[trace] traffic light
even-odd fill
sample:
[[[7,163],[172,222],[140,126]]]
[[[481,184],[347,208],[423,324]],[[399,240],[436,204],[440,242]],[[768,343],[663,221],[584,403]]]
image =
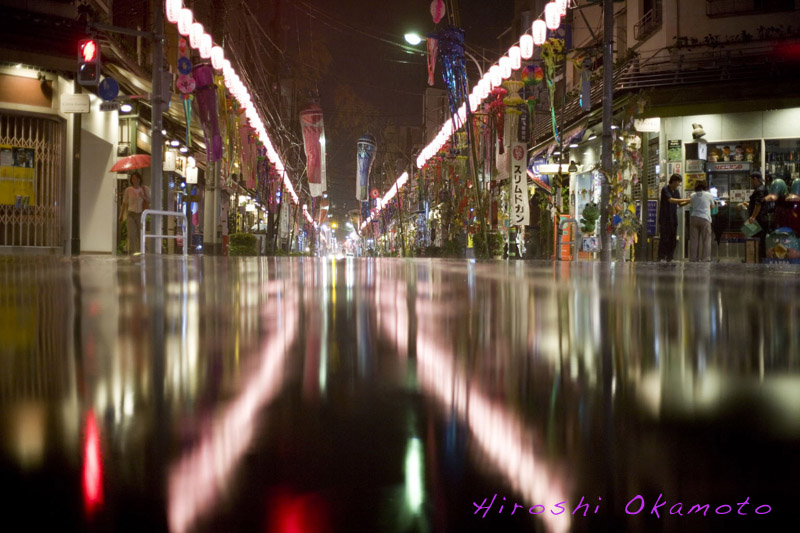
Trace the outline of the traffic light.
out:
[[[99,47],[96,41],[89,39],[79,41],[78,54],[78,59],[77,80],[80,85],[85,86],[96,86],[100,83],[101,65],[101,56]]]

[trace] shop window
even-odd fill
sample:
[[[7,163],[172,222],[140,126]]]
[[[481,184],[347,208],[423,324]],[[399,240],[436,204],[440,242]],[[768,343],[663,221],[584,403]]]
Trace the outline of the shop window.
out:
[[[781,140],[766,140],[765,144],[766,158],[765,158],[767,174],[775,179],[779,178],[784,180],[789,186],[794,179],[800,179],[800,139],[783,139]]]

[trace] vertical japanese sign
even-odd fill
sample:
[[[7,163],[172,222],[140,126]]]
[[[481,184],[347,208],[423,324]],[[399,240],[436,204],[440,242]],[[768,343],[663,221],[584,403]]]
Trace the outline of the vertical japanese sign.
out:
[[[529,202],[527,180],[527,152],[526,145],[521,143],[516,142],[511,144],[511,182],[510,205],[510,219],[511,225],[524,226],[530,224],[530,219]]]

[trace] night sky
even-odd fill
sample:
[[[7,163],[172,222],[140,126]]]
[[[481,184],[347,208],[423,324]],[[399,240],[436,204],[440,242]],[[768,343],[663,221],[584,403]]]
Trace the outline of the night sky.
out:
[[[422,126],[422,95],[426,85],[427,73],[425,55],[410,53],[385,41],[404,45],[403,35],[411,30],[423,34],[436,31],[429,10],[430,0],[349,0],[343,1],[321,0],[302,0],[291,3],[296,7],[288,11],[289,32],[296,31],[295,39],[311,34],[327,43],[331,56],[329,74],[319,83],[319,92],[326,122],[328,179],[329,196],[336,207],[334,217],[339,218],[346,210],[356,208],[355,185],[356,140],[366,132],[335,128],[337,107],[335,94],[339,85],[349,85],[358,98],[376,109],[368,113],[351,109],[348,113],[360,113],[372,123],[376,132],[390,119],[399,125]],[[513,16],[513,1],[459,0],[461,23],[470,46],[483,52],[488,59],[495,61],[500,55],[496,37],[511,25]],[[441,86],[441,71],[437,67],[437,82]],[[425,42],[415,47],[421,52],[425,51]]]

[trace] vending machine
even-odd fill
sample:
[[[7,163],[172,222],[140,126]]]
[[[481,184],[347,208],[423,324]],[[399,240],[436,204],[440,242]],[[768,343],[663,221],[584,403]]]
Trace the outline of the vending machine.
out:
[[[739,232],[744,222],[744,215],[745,211],[740,204],[747,201],[751,192],[750,175],[754,163],[747,161],[736,161],[734,162],[707,162],[706,167],[709,189],[718,198],[719,210],[712,223],[715,234],[718,240],[723,232]]]

